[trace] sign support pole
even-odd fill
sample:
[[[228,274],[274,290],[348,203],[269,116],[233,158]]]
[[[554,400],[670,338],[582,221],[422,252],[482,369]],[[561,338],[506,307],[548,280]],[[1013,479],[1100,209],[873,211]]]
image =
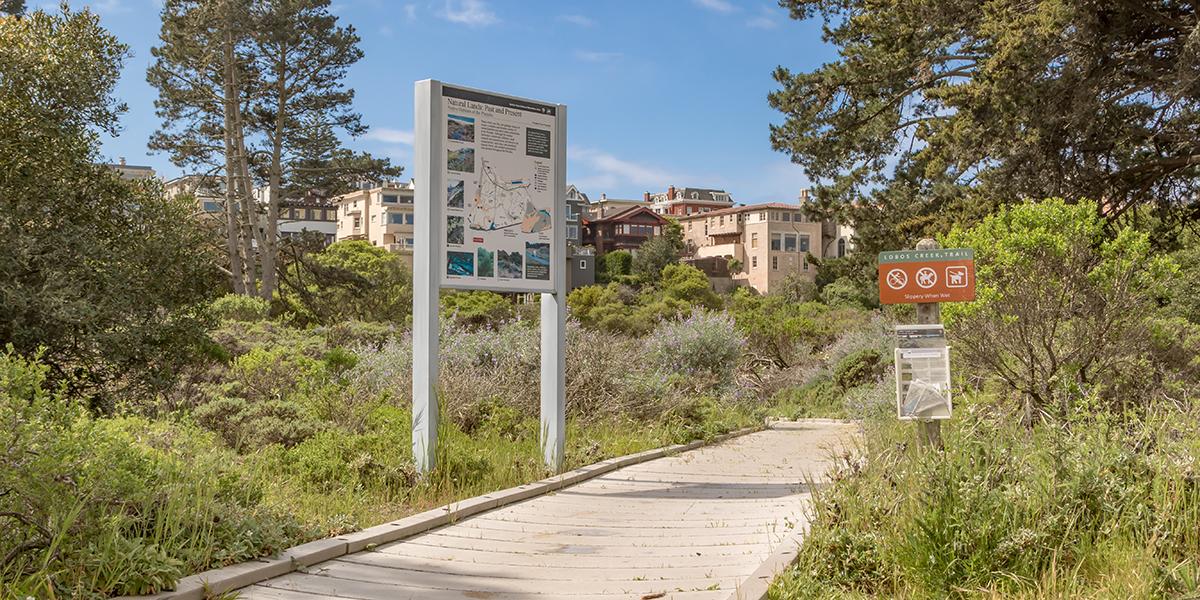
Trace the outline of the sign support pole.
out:
[[[444,189],[434,157],[445,156],[436,127],[431,127],[431,112],[441,97],[441,83],[425,79],[416,84],[414,96],[414,138],[427,143],[414,143],[414,169],[415,173],[413,291],[413,364],[412,451],[418,473],[425,474],[434,469],[436,461],[439,408],[438,402],[440,277],[439,268],[440,226],[444,223],[435,190]]]
[[[552,254],[559,264],[551,265],[551,274],[554,292],[541,294],[541,324],[540,439],[545,465],[551,472],[558,473],[562,471],[565,448],[565,377],[566,277],[567,257]],[[566,148],[562,143],[555,146],[555,204],[560,207],[565,206]],[[566,249],[566,228],[562,218],[556,218],[553,224],[553,244],[555,248]],[[556,113],[556,128],[559,140],[566,140],[567,106],[558,105]]]
[[[941,422],[937,420],[926,419],[917,421],[917,431],[920,444],[924,447],[934,447],[940,449],[944,448],[941,436]],[[916,303],[917,324],[941,324],[940,309],[940,303]],[[936,240],[926,238],[919,241],[916,246],[916,250],[934,250],[942,248]]]

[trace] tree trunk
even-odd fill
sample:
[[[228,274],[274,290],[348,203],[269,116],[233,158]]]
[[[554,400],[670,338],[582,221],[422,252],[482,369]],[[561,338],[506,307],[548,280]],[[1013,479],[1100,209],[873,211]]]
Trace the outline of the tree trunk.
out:
[[[238,189],[241,210],[240,218],[242,233],[241,245],[246,267],[243,272],[244,289],[243,293],[254,296],[257,292],[256,274],[258,263],[254,243],[260,235],[256,228],[257,213],[253,201],[248,168],[248,158],[245,145],[243,121],[241,111],[241,90],[238,79],[233,48],[232,33],[229,33],[226,51],[226,58],[229,70],[227,101],[232,113],[230,121],[232,147],[226,150],[233,153],[235,172],[229,174],[232,179],[229,183]]]
[[[286,65],[287,47],[281,45],[276,63],[277,101],[272,144],[271,162],[269,172],[269,199],[267,208],[265,244],[262,260],[263,278],[261,291],[264,299],[270,300],[275,289],[277,280],[276,263],[278,236],[278,218],[281,199],[283,137],[288,97],[287,96]]]
[[[224,50],[225,66],[223,75],[224,83],[223,113],[224,123],[225,184],[226,212],[226,249],[230,262],[230,275],[232,287],[235,293],[246,294],[243,257],[241,247],[241,239],[238,218],[238,194],[235,182],[235,168],[233,134],[234,114],[237,100],[235,95],[232,35],[227,36]]]

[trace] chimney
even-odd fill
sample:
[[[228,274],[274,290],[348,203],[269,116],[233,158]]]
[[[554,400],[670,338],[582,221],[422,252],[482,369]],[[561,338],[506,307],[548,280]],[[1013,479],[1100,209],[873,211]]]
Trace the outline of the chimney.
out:
[[[650,202],[650,192],[646,191],[645,193],[644,191],[644,202]]]
[[[124,157],[119,157],[119,165],[122,166],[126,166],[126,158]]]
[[[606,201],[606,193],[601,193],[600,198],[601,201]]]
[[[676,196],[676,189],[672,184],[667,191],[667,199],[672,202]]]

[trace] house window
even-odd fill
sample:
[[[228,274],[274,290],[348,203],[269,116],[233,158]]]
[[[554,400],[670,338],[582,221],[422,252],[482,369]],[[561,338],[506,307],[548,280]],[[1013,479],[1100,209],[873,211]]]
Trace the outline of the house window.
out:
[[[579,263],[579,269],[582,270],[586,270],[587,268],[587,261],[585,260],[580,260]]]
[[[724,218],[722,215],[719,219],[718,224],[720,225],[724,225]]]
[[[757,262],[758,264],[757,256],[752,256],[751,265],[752,268],[757,268]]]
[[[772,269],[774,270],[778,270],[778,256],[772,256],[771,259],[772,265]]]
[[[781,251],[781,234],[772,234],[771,236],[770,251]]]
[[[840,258],[845,256],[846,242],[844,238],[838,240],[837,247],[837,256]]]
[[[405,238],[405,244],[409,247],[413,247],[415,244],[414,238]]]
[[[397,195],[393,194],[382,194],[382,204],[397,204],[399,199]]]
[[[413,213],[406,213],[405,216],[405,224],[410,225],[414,224],[414,220],[415,218]]]
[[[787,212],[783,212],[785,213],[782,213],[783,221],[786,222],[790,222],[791,220],[791,213]]]
[[[203,210],[207,212],[219,212],[222,210],[220,204],[216,202],[212,201],[203,201]]]
[[[810,248],[810,243],[808,235],[800,235],[800,246],[799,248],[800,252],[808,252]]]
[[[566,234],[567,238],[572,239],[578,239],[578,226],[572,225],[568,225],[566,229]]]
[[[806,256],[802,258],[803,264],[803,270],[808,272],[809,268],[809,263],[807,262],[807,258]]]
[[[784,252],[796,252],[796,235],[788,234],[783,236],[784,246]]]
[[[758,234],[759,233],[755,232],[751,234],[751,248],[757,248],[758,246]]]
[[[388,213],[388,224],[404,224],[404,213]]]
[[[356,230],[357,229],[361,228],[361,217],[357,216],[356,215],[353,219],[353,226]]]
[[[305,217],[306,220],[313,220],[313,209],[309,208],[305,208],[307,209],[304,209]]]

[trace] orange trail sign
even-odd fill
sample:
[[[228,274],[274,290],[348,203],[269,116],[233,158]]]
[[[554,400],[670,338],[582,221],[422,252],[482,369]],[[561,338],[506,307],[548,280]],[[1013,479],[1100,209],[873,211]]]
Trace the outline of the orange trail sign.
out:
[[[975,300],[975,269],[972,249],[959,248],[955,249],[889,251],[879,253],[879,268],[878,272],[881,304],[960,302]]]

